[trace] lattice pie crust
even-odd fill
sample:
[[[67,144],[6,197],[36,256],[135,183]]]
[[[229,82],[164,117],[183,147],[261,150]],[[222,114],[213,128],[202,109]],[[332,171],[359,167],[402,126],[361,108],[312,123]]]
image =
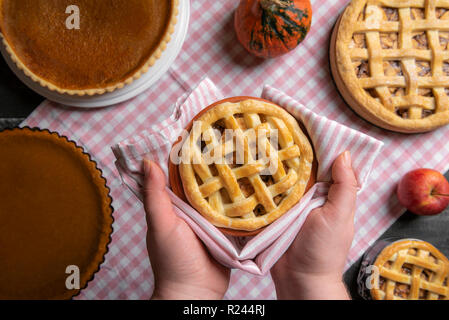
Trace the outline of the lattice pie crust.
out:
[[[391,130],[408,133],[428,131],[449,123],[449,0],[353,0],[343,13],[334,31],[334,42],[331,46],[331,60],[334,77],[340,90],[350,106],[363,117],[377,125]]]
[[[414,300],[418,299],[423,300],[445,300],[449,299],[449,287],[448,283],[449,271],[449,261],[442,253],[429,243],[417,240],[401,240],[385,248],[378,256],[374,264],[379,269],[379,277],[374,279],[374,287],[371,291],[372,299],[381,300]]]
[[[275,105],[257,100],[247,100],[237,103],[228,102],[215,106],[200,117],[197,121],[201,121],[201,134],[210,136],[206,142],[199,141],[192,132],[182,148],[191,156],[180,164],[179,171],[186,196],[192,206],[216,226],[239,230],[253,231],[270,224],[281,216],[300,200],[310,179],[313,159],[313,150],[308,139],[302,131],[295,118],[283,109]],[[236,161],[236,154],[224,154],[221,160],[227,159],[209,164],[204,160],[204,148],[212,150],[227,143],[238,144],[244,148],[244,162]],[[260,148],[259,143],[264,143],[268,156],[277,164],[275,172],[266,176],[267,163],[262,164],[254,149]],[[223,133],[227,129],[233,129],[235,139],[231,140],[220,139],[218,133]],[[267,133],[265,141],[254,140],[249,132],[258,132],[262,130]],[[270,134],[277,129],[278,137],[278,145],[273,147]],[[235,147],[227,150],[236,150]],[[195,163],[194,158],[199,159]]]

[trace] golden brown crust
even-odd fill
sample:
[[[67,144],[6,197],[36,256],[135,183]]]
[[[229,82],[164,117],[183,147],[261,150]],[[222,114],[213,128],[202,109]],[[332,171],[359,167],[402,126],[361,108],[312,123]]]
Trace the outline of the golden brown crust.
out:
[[[381,127],[398,132],[411,133],[430,131],[449,123],[449,99],[445,91],[445,85],[449,80],[449,76],[442,74],[443,60],[449,59],[449,51],[440,49],[439,44],[434,35],[429,36],[430,50],[420,50],[413,48],[407,39],[412,40],[413,26],[427,26],[428,30],[447,30],[446,23],[431,15],[426,18],[425,22],[407,19],[412,13],[409,8],[417,5],[415,1],[370,1],[370,16],[367,20],[358,21],[359,15],[365,10],[366,0],[353,0],[343,13],[334,30],[331,46],[331,64],[332,72],[338,88],[349,105],[358,113],[367,120]],[[382,52],[384,61],[400,61],[406,66],[403,76],[393,77],[383,76],[382,61],[370,58]],[[401,40],[401,48],[385,50],[381,48],[376,38],[379,34],[379,30],[387,34],[397,31]],[[407,28],[402,31],[397,28],[399,21],[381,21],[378,16],[385,7],[399,8],[397,18],[406,21]],[[432,76],[424,78],[416,76],[415,61],[433,59],[434,56],[439,58],[432,62]],[[364,79],[359,79],[354,71],[353,59],[360,60],[366,59],[369,64],[371,75]],[[350,49],[351,42],[355,33],[370,34],[366,41],[371,43],[367,49],[354,48]],[[389,88],[406,85],[408,89],[406,96],[396,97],[388,92]],[[449,7],[449,2],[431,0],[425,3],[429,8],[429,12],[435,12],[436,6]],[[418,91],[422,88],[432,88],[431,97],[421,96]],[[397,114],[397,107],[411,114],[404,118]],[[380,99],[373,98],[366,90],[374,90]],[[433,114],[427,116],[421,115],[421,109]],[[387,37],[380,40],[390,41]],[[372,32],[366,30],[377,30]]]
[[[227,165],[214,164],[218,173],[214,174],[201,157],[201,164],[192,164],[193,155],[201,151],[195,145],[192,132],[184,145],[185,150],[192,153],[187,162],[182,162],[179,167],[180,174],[186,197],[195,208],[216,226],[238,230],[252,231],[263,227],[271,223],[280,217],[299,201],[303,194],[310,178],[313,159],[313,150],[307,138],[300,128],[297,121],[283,109],[273,104],[255,100],[246,100],[236,103],[227,102],[216,106],[201,116],[197,121],[201,121],[201,132],[208,132],[216,122],[222,121],[227,129],[235,130],[237,138],[244,142],[246,152],[248,149],[249,139],[244,135],[251,130],[270,130],[270,125],[279,131],[279,140],[281,148],[275,155],[278,164],[276,173],[269,177],[265,178],[268,182],[262,180],[260,172],[268,166],[253,159],[253,163],[247,159],[241,167],[233,168]],[[225,203],[219,190],[225,190],[231,200]],[[246,127],[242,128],[235,115],[241,115]],[[245,186],[238,183],[244,178],[248,178],[247,182],[252,186]],[[264,116],[267,122],[261,121],[260,115]],[[274,198],[279,195],[283,196],[282,200]],[[262,213],[258,215],[260,204]],[[199,186],[198,179],[202,180]]]
[[[374,286],[371,290],[372,299],[379,300],[408,299],[410,300],[419,299],[431,300],[442,299],[446,300],[449,299],[449,261],[439,250],[429,243],[423,241],[406,239],[395,242],[383,249],[374,262],[374,266],[378,268],[379,272],[377,278],[374,278]]]
[[[27,128],[10,130],[0,132],[0,143],[8,144],[8,140],[21,141],[20,146],[15,142],[14,154],[22,154],[21,150],[33,150],[35,159],[28,159],[16,167],[13,163],[8,162],[2,180],[1,189],[8,188],[7,182],[16,179],[35,183],[34,201],[27,200],[23,205],[16,207],[17,199],[10,198],[0,205],[5,208],[12,206],[17,209],[7,212],[19,215],[12,220],[3,214],[2,218],[9,222],[9,227],[2,230],[2,249],[11,255],[8,260],[22,262],[15,265],[13,269],[3,270],[0,280],[2,284],[0,291],[0,299],[69,299],[78,294],[94,276],[103,261],[111,239],[113,219],[112,201],[106,181],[97,165],[83,149],[59,134],[45,130]],[[72,200],[72,195],[57,193],[63,191],[54,187],[59,184],[53,179],[52,170],[67,175],[64,181],[71,186],[73,194],[84,194],[76,188],[89,190],[93,187],[92,202],[84,197],[78,208],[71,207],[61,208]],[[68,260],[72,264],[80,267],[80,290],[65,290],[65,282],[59,283],[65,277],[65,264]],[[31,214],[38,217],[38,223],[31,222],[33,230],[30,234],[16,231],[24,229],[20,221],[32,218]],[[58,155],[58,168],[46,167],[42,163],[53,163],[57,160],[44,161],[50,154]],[[10,293],[7,286],[23,282],[27,276],[27,290],[33,290],[33,294],[21,287],[14,287]],[[45,264],[51,264],[32,280],[28,279],[32,273]],[[17,198],[31,196],[29,187],[21,186],[23,193],[17,194]],[[84,212],[77,217],[69,214],[82,208],[91,213]],[[16,238],[26,242],[33,241],[33,244],[27,243],[6,242]],[[77,244],[68,238],[70,233],[76,234]],[[35,163],[41,164],[39,168],[30,167],[25,163]],[[34,179],[34,172],[41,172],[41,178]],[[29,238],[39,234],[45,237],[41,239]],[[76,183],[88,179],[89,183],[85,185]],[[43,207],[34,207],[39,201],[43,203]],[[89,216],[90,220],[85,218],[94,211],[96,216]],[[75,172],[69,170],[74,166],[79,169]],[[9,185],[9,188],[19,188],[20,182],[17,186]],[[80,171],[84,171],[83,177],[77,176]],[[99,225],[85,225],[95,221]],[[60,203],[47,203],[59,199]],[[86,244],[86,247],[79,248],[80,243]],[[56,243],[47,242],[54,238]],[[37,192],[41,187],[45,192]],[[48,256],[55,260],[47,261]],[[83,227],[73,230],[74,226]],[[2,154],[4,160],[9,157]],[[60,218],[54,217],[59,212]],[[26,170],[18,172],[14,170]],[[44,246],[48,251],[43,250]]]
[[[18,68],[34,81],[38,83],[42,86],[62,94],[75,95],[83,96],[88,95],[90,96],[112,92],[125,86],[138,79],[152,67],[161,56],[170,41],[176,25],[179,7],[179,0],[169,0],[171,3],[171,13],[165,32],[157,46],[142,64],[138,66],[130,66],[129,72],[124,78],[113,81],[105,86],[100,83],[90,88],[77,88],[75,83],[70,87],[49,81],[46,77],[31,70],[30,66],[16,53],[6,34],[6,30],[1,22],[6,18],[1,8],[4,0],[0,0],[0,37],[7,51]],[[85,61],[86,65],[92,64],[92,61]],[[111,35],[105,35],[105,39],[111,37]],[[86,50],[94,50],[97,48],[89,48]],[[137,52],[140,48],[132,48]],[[111,70],[115,69],[112,66]],[[103,81],[107,81],[105,78]]]

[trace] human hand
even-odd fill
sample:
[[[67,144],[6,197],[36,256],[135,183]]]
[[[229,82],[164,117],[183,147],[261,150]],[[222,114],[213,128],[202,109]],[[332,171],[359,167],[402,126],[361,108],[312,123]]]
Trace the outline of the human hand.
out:
[[[174,213],[171,201],[168,194],[165,190],[165,177],[161,169],[153,162],[145,160],[144,165],[145,178],[144,187],[144,203],[148,225],[147,246],[155,280],[155,287],[152,299],[175,300],[189,300],[194,299],[209,300],[222,299],[228,287],[230,275],[230,270],[222,266],[211,257],[201,242],[190,228],[185,221],[180,218]]]
[[[329,191],[328,200],[324,206],[316,209],[311,212],[293,243],[284,255],[272,269],[271,274],[276,287],[278,299],[350,299],[342,280],[345,263],[354,236],[354,217],[357,188],[357,182],[352,167],[350,154],[348,150],[337,158],[332,169],[333,183]]]

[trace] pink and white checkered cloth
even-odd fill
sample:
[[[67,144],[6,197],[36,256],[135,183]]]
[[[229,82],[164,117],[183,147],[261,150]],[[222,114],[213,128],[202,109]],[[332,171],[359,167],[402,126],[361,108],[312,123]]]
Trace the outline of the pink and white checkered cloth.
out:
[[[305,125],[314,146],[318,162],[317,182],[309,191],[292,209],[253,238],[244,240],[225,236],[188,204],[179,198],[168,189],[176,214],[186,221],[208,248],[210,253],[219,261],[226,266],[239,269],[257,275],[265,275],[292,243],[310,212],[315,208],[322,206],[325,202],[331,176],[331,164],[345,150],[351,151],[355,171],[360,189],[364,188],[374,161],[378,155],[383,143],[359,132],[317,115],[290,97],[267,85],[262,93],[262,97],[283,107]],[[143,160],[147,158],[158,162],[168,175],[167,165],[169,161],[171,148],[193,117],[209,105],[225,97],[207,77],[192,93],[185,98],[179,100],[172,115],[166,120],[120,143],[113,147],[119,171],[125,184],[141,199]]]
[[[355,115],[340,98],[330,75],[328,61],[329,36],[337,17],[349,1],[343,0],[312,0],[313,10],[313,23],[311,31],[304,42],[294,51],[280,58],[266,61],[252,57],[238,44],[233,27],[232,13],[238,4],[239,0],[215,1],[191,0],[191,22],[186,41],[180,54],[168,73],[154,86],[136,98],[111,108],[84,110],[62,106],[47,101],[37,108],[24,124],[57,131],[76,141],[90,153],[104,171],[113,199],[115,223],[114,232],[106,259],[101,269],[78,298],[85,299],[147,299],[152,295],[153,279],[145,244],[146,224],[142,204],[122,182],[115,164],[115,157],[110,147],[166,119],[172,114],[172,109],[178,98],[198,84],[207,75],[222,91],[225,96],[260,96],[260,90],[265,83],[281,90],[298,101],[305,102],[312,111],[384,142],[384,147],[375,161],[371,174],[364,191],[359,195],[356,218],[356,234],[348,259],[348,264],[355,262],[360,256],[404,211],[394,195],[396,185],[401,176],[410,170],[420,167],[430,167],[445,173],[449,168],[449,126],[427,134],[407,135],[392,133],[375,127]],[[270,276],[258,276],[236,269],[232,274],[230,287],[226,295],[226,299],[275,299],[275,291]]]

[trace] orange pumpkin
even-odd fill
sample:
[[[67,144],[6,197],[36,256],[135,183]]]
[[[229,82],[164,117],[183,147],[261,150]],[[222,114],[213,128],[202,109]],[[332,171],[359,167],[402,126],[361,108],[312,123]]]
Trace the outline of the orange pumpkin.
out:
[[[235,13],[235,29],[240,43],[251,53],[259,57],[266,58],[273,58],[284,54],[296,48],[305,38],[311,27],[312,15],[312,9],[310,0],[241,0],[240,4]]]

